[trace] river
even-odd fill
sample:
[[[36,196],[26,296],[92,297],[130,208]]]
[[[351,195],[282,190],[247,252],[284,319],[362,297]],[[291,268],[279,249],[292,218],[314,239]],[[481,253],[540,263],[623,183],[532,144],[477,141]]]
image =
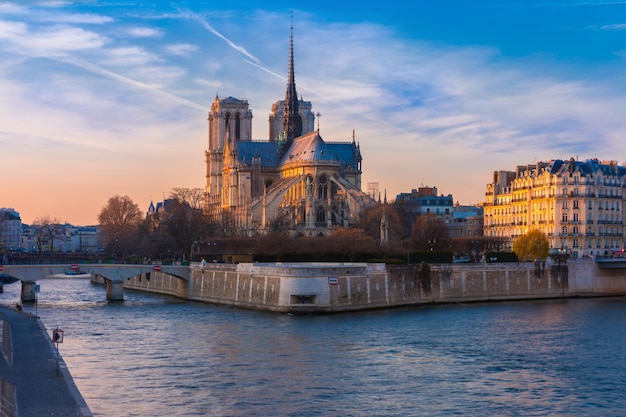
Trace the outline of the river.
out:
[[[26,311],[37,312],[48,329],[58,327],[64,330],[64,342],[58,347],[78,387],[95,416],[443,416],[453,415],[476,416],[623,416],[626,409],[626,298],[605,298],[442,305],[317,316],[296,316],[243,310],[127,291],[124,302],[105,302],[105,288],[83,279],[41,279],[37,303],[24,306]],[[19,299],[20,283],[6,285],[0,303],[14,305]]]

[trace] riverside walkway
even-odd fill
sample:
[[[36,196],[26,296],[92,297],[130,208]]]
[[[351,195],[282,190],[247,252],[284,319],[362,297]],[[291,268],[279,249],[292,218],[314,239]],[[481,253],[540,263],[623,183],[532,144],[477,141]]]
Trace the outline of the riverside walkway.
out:
[[[76,387],[64,361],[59,357],[59,365],[57,371],[57,351],[48,333],[39,319],[29,314],[4,306],[0,306],[0,333],[1,337],[0,374],[1,395],[0,400],[0,417],[32,417],[63,416],[92,417],[92,413]]]

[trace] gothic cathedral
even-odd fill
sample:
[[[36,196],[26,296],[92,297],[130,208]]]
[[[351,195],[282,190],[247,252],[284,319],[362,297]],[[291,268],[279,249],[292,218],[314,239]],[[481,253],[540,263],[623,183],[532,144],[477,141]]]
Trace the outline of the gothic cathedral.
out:
[[[361,191],[361,153],[353,135],[352,140],[347,142],[325,142],[314,127],[315,119],[311,103],[297,98],[294,71],[293,28],[291,29],[287,87],[285,99],[274,103],[269,118],[269,140],[251,140],[252,114],[247,101],[231,97],[214,99],[208,117],[208,149],[205,153],[207,206],[208,212],[213,220],[220,223],[228,235],[251,236],[266,233],[269,229],[289,231],[294,235],[316,236],[329,234],[334,228],[350,226],[356,222],[363,207],[374,203],[373,199]]]

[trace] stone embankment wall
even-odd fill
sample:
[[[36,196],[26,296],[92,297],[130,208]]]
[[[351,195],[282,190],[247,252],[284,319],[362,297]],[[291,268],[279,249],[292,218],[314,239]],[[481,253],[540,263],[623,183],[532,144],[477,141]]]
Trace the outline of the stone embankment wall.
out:
[[[382,264],[242,264],[235,265],[210,264],[205,271],[193,265],[190,282],[158,272],[132,278],[124,283],[125,288],[171,295],[192,300],[272,311],[302,313],[331,312],[437,303],[570,297],[585,296],[626,295],[626,279],[624,270],[600,271],[593,261],[582,260],[564,265],[536,265],[531,263],[509,264],[474,264],[386,266]]]

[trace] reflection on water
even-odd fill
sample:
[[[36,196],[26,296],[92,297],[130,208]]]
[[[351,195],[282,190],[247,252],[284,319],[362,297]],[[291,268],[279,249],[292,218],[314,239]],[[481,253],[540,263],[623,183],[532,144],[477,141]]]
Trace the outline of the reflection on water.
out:
[[[204,416],[208,415],[363,416],[531,415],[538,416],[622,415],[626,405],[626,360],[626,298],[588,299],[438,306],[324,316],[293,316],[246,311],[127,291],[124,303],[105,303],[105,289],[86,280],[42,280],[37,311],[48,328],[59,326],[65,330],[65,343],[59,348],[85,398],[96,416]],[[0,302],[9,304],[19,300],[19,283],[6,286]],[[24,308],[34,312],[34,304]]]

